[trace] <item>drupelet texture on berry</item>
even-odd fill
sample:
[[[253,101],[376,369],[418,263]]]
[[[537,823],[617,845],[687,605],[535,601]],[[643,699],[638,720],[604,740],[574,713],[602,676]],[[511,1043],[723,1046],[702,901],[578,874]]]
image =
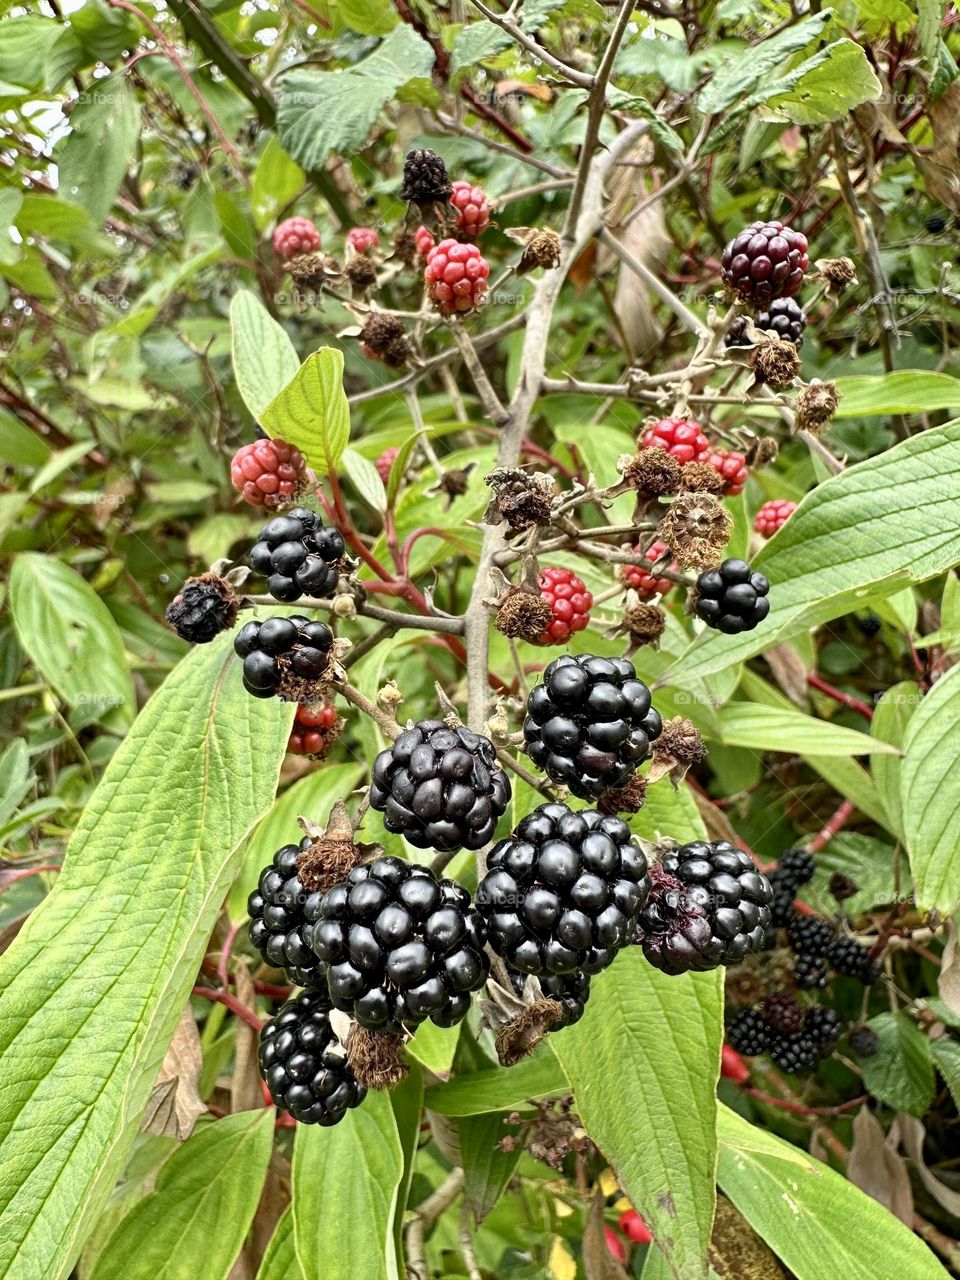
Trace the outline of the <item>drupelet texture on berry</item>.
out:
[[[442,312],[449,315],[463,313],[473,310],[485,301],[488,287],[489,266],[476,245],[445,238],[428,253],[424,277],[429,297]]]
[[[339,1122],[350,1108],[358,1106],[366,1097],[366,1089],[358,1082],[329,1020],[330,1002],[324,990],[303,994],[285,1003],[274,1017],[261,1029],[258,1052],[260,1071],[274,1104],[287,1110],[298,1122],[329,1127]]]
[[[814,1066],[819,1056],[818,1046],[815,1040],[804,1031],[785,1034],[773,1034],[769,1051],[772,1060],[777,1067],[789,1073],[796,1073],[807,1070]]]
[[[800,846],[789,848],[778,861],[776,872],[779,880],[795,889],[811,881],[815,871],[815,860],[813,854],[808,850]]]
[[[369,796],[371,808],[383,813],[385,827],[418,848],[433,848],[443,852],[480,848],[489,842],[512,794],[509,780],[497,761],[495,749],[489,739],[464,727],[450,728],[441,720],[424,720],[401,733],[391,747],[381,752],[374,762]]]
[[[765,998],[761,1005],[760,1012],[764,1020],[773,1031],[784,1033],[791,1033],[799,1030],[804,1026],[805,1012],[803,1008],[789,992],[777,992]]]
[[[377,459],[375,465],[378,473],[385,486],[389,483],[390,476],[393,465],[400,452],[400,447],[392,447],[384,450]]]
[[[318,759],[324,757],[341,732],[342,724],[334,706],[328,702],[324,702],[315,707],[299,705],[297,709],[287,745],[287,751],[291,754],[310,757]]]
[[[400,198],[417,204],[422,207],[447,202],[451,196],[452,188],[444,161],[433,149],[425,148],[410,151],[405,157]]]
[[[457,234],[466,238],[474,239],[486,229],[490,221],[490,213],[489,204],[482,188],[469,182],[460,180],[453,183],[450,201],[456,211],[455,228]]]
[[[816,956],[824,956],[835,939],[835,931],[828,922],[816,916],[794,913],[787,925],[787,937],[790,946],[797,955]]]
[[[333,1006],[350,1014],[365,1029],[399,1034],[404,1027],[413,1028],[429,1018],[438,1026],[453,1026],[467,1014],[471,993],[484,984],[488,973],[484,926],[466,890],[451,880],[438,878],[429,868],[386,855],[351,870],[346,879],[307,904],[308,940],[321,963]]]
[[[345,553],[344,537],[336,527],[324,525],[318,514],[306,508],[296,508],[285,514],[274,518],[263,527],[249,555],[250,566],[257,574],[266,577],[268,593],[279,602],[293,603],[305,594],[324,596],[332,594],[337,586],[340,562]]]
[[[659,576],[655,570],[641,565],[624,564],[621,574],[623,581],[637,592],[641,600],[648,601],[659,595],[665,595],[674,585],[672,579]],[[670,551],[665,542],[658,539],[644,549],[641,544],[634,546],[632,551],[646,560],[651,567],[656,564]],[[668,567],[674,573],[677,569],[676,562],[671,562]]]
[[[309,892],[300,879],[299,868],[300,855],[311,845],[308,836],[298,844],[288,844],[277,850],[270,864],[261,870],[257,889],[248,897],[247,908],[250,919],[249,932],[250,941],[266,963],[284,970],[292,984],[312,989],[323,983],[320,966],[304,937],[304,908]]]
[[[420,225],[414,234],[416,247],[419,254],[422,258],[426,259],[436,243],[435,236],[426,226]]]
[[[769,582],[761,573],[751,571],[750,566],[743,560],[733,558],[725,560],[717,569],[704,570],[696,580],[695,614],[710,627],[726,634],[734,634],[755,629],[769,613]]]
[[[851,937],[839,936],[831,940],[824,953],[825,960],[836,972],[851,977],[868,986],[879,980],[882,972],[881,968],[872,958],[869,950]]]
[[[762,504],[755,517],[753,526],[755,531],[768,538],[773,536],[782,527],[797,508],[797,503],[782,499],[775,499]]]
[[[346,243],[356,254],[367,254],[378,246],[380,241],[379,233],[374,228],[364,227],[353,227],[347,234]]]
[[[771,1039],[771,1029],[757,1009],[741,1009],[731,1018],[726,1027],[726,1040],[738,1052],[749,1056],[757,1056],[768,1051]]]
[[[735,496],[741,493],[749,477],[749,469],[745,457],[742,453],[732,450],[713,449],[708,453],[706,460],[718,473],[724,481],[722,493],[726,496]]]
[[[572,634],[582,631],[589,623],[593,598],[581,579],[570,570],[562,567],[548,567],[539,572],[538,581],[542,598],[549,604],[553,617],[536,642],[541,645],[565,644]]]
[[[488,871],[477,888],[476,905],[486,924],[491,948],[502,957],[509,969],[538,976],[598,972],[612,962],[617,951],[632,940],[637,915],[646,900],[650,886],[646,858],[624,821],[589,810],[574,812],[560,802],[541,805],[520,822],[511,836],[498,842],[488,857]]]
[[[802,953],[795,961],[793,972],[793,979],[799,989],[810,990],[826,987],[828,975],[826,963],[822,957]]]
[[[841,1033],[841,1021],[837,1011],[829,1007],[816,1005],[806,1009],[802,1030],[815,1042],[820,1058],[832,1054]]]
[[[641,446],[645,448],[654,447],[665,448],[681,465],[693,461],[705,461],[710,449],[710,444],[700,425],[695,421],[682,418],[666,418],[652,424],[645,429],[641,437]]]
[[[256,506],[275,506],[294,500],[310,484],[310,475],[301,452],[280,438],[257,440],[240,448],[231,460],[231,482],[247,503]]]
[[[807,237],[780,223],[757,221],[741,232],[725,246],[721,258],[721,273],[724,284],[746,301],[762,306],[777,298],[793,296],[799,291],[809,264]]]
[[[292,217],[280,223],[275,230],[273,238],[274,249],[283,259],[288,260],[303,254],[316,252],[321,246],[321,237],[314,223],[305,217]]]
[[[238,633],[234,641],[234,650],[243,660],[243,683],[248,692],[258,698],[281,697],[287,700],[300,700],[307,687],[318,682],[327,671],[333,635],[327,626],[301,615],[289,617],[275,617],[247,623]]]
[[[590,655],[562,656],[550,663],[528,697],[523,732],[528,755],[555,783],[566,786],[582,799],[599,798],[606,789],[620,787],[648,755],[651,743],[661,733],[661,718],[652,705],[649,687],[637,678],[633,664],[625,659],[607,659]]]

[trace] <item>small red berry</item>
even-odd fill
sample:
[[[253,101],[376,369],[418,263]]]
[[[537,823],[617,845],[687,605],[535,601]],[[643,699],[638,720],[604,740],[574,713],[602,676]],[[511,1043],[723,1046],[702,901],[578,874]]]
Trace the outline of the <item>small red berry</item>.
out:
[[[388,484],[393,464],[400,451],[399,447],[392,447],[383,451],[376,461],[375,466],[384,484]]]
[[[793,296],[800,290],[809,263],[807,238],[781,223],[757,221],[742,231],[727,244],[721,256],[721,273],[724,284],[745,300],[762,306],[776,298]]]
[[[621,1264],[625,1263],[626,1259],[625,1249],[621,1240],[609,1226],[605,1224],[604,1229],[604,1238],[608,1252]]]
[[[231,460],[231,480],[234,487],[249,504],[256,506],[275,506],[294,499],[309,483],[310,475],[301,452],[280,438],[267,438],[242,446]]]
[[[670,578],[657,577],[649,568],[638,565],[623,565],[623,580],[636,591],[643,600],[649,600],[658,595],[665,595],[674,584]],[[653,566],[669,549],[663,541],[655,540],[645,551],[640,544],[633,547],[635,553],[642,556]],[[670,564],[670,570],[676,572],[676,564]]]
[[[330,702],[325,702],[318,707],[312,709],[302,704],[298,706],[286,749],[292,754],[310,756],[323,756],[339,735],[340,723],[334,706]]]
[[[571,634],[581,631],[588,625],[593,598],[581,579],[568,569],[560,567],[547,567],[539,574],[538,581],[542,596],[551,607],[553,618],[535,643],[540,645],[561,644],[568,642]]]
[[[378,232],[374,228],[364,227],[353,227],[348,233],[346,239],[347,245],[358,254],[365,254],[379,245],[380,239]]]
[[[746,1083],[750,1076],[750,1071],[740,1054],[729,1045],[724,1044],[722,1050],[721,1075],[739,1085]]]
[[[736,451],[718,449],[710,452],[705,460],[722,476],[725,482],[723,494],[727,496],[734,496],[741,493],[749,477],[749,469],[744,455]]]
[[[754,530],[767,538],[771,537],[782,527],[797,508],[797,503],[788,500],[776,499],[764,503],[758,511],[754,520]]]
[[[484,231],[489,224],[490,216],[489,204],[482,188],[465,181],[457,181],[452,184],[453,189],[450,201],[457,211],[455,226],[458,233],[471,239],[475,238]]]
[[[277,253],[286,260],[302,254],[314,252],[320,248],[321,242],[319,231],[311,220],[303,217],[292,217],[279,224],[275,230],[273,238],[273,246]]]
[[[480,305],[486,298],[489,266],[477,246],[452,239],[444,239],[430,251],[425,271],[425,282],[432,300],[446,314],[465,313]]]
[[[699,424],[692,420],[681,418],[666,418],[653,424],[644,431],[641,440],[642,447],[664,447],[681,465],[693,461],[704,461],[710,449],[709,443]]]
[[[420,225],[414,234],[417,251],[421,257],[427,258],[430,252],[435,246],[436,242],[433,233],[426,226]]]
[[[646,1244],[652,1241],[652,1235],[640,1214],[634,1209],[629,1209],[622,1213],[619,1220],[620,1229],[629,1239],[638,1244]]]

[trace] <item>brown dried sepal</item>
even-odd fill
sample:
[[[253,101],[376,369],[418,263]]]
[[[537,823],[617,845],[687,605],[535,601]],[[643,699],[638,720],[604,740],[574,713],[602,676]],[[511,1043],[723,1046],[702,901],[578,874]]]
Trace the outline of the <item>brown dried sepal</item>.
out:
[[[722,493],[726,483],[724,478],[714,467],[707,463],[692,461],[682,465],[681,490],[689,492],[711,493],[717,495]]]
[[[626,609],[619,631],[627,633],[634,649],[649,644],[657,647],[666,626],[666,615],[659,606],[648,603],[636,603]]]
[[[501,1027],[496,1038],[495,1045],[499,1061],[505,1068],[514,1065],[535,1050],[549,1031],[563,1018],[563,1006],[557,1001],[545,996],[524,1008]]]
[[[635,772],[621,787],[605,789],[599,798],[597,808],[600,813],[614,817],[620,813],[638,813],[643,806],[646,797],[647,779]]]
[[[800,371],[801,363],[796,347],[793,343],[776,337],[769,337],[752,349],[750,357],[750,364],[754,374],[754,386],[766,384],[776,389],[782,389],[790,385]]]
[[[752,468],[758,468],[771,463],[779,456],[779,442],[773,437],[766,436],[757,438],[746,452],[745,457],[748,466]]]
[[[559,267],[561,256],[561,242],[557,233],[549,229],[523,229],[526,233],[523,243],[524,247],[517,268],[517,275],[521,276],[536,268],[551,269]]]
[[[403,322],[397,317],[378,312],[370,312],[358,337],[364,347],[390,367],[395,368],[401,367],[409,360],[411,353]]]
[[[377,285],[377,277],[376,266],[369,256],[365,254],[359,254],[345,265],[344,274],[349,282],[354,296],[363,297]]]
[[[806,430],[817,435],[832,419],[836,412],[840,397],[835,383],[814,381],[800,391],[797,397],[795,409],[797,430]]]
[[[732,533],[733,523],[731,515],[714,495],[700,493],[681,493],[671,504],[658,527],[658,537],[667,545],[682,568],[700,570],[717,566],[722,558],[722,552]]]
[[[618,467],[624,482],[644,497],[656,497],[676,493],[682,484],[682,469],[676,459],[664,449],[649,448],[643,449],[633,456],[625,455],[618,461]]]
[[[815,269],[826,283],[832,293],[839,293],[849,286],[858,284],[855,262],[847,257],[841,257],[836,259],[818,259],[815,263]]]
[[[648,777],[648,783],[654,783],[665,776],[669,776],[674,786],[678,786],[691,766],[703,760],[707,753],[701,735],[690,719],[678,716],[665,722],[660,735],[654,743]]]
[[[516,588],[507,592],[500,600],[495,620],[496,629],[509,638],[520,639],[535,644],[553,618],[551,607],[542,596],[520,588]]]
[[[403,1059],[403,1042],[399,1036],[382,1031],[372,1031],[354,1024],[347,1037],[345,1048],[349,1062],[359,1083],[369,1089],[382,1090],[393,1088],[404,1080],[410,1071]]]
[[[554,479],[543,473],[529,473],[517,468],[499,468],[490,473],[485,481],[493,490],[493,496],[484,516],[484,522],[490,526],[505,522],[513,532],[522,532],[536,525],[549,524],[556,490]]]
[[[319,831],[310,821],[300,818],[300,826],[311,839],[311,844],[301,852],[297,860],[298,875],[306,891],[324,893],[346,878],[349,872],[370,854],[370,847],[356,843],[350,817],[343,802],[336,802],[325,829]]]
[[[318,251],[296,256],[288,262],[287,267],[292,278],[301,288],[319,290],[332,279],[338,278],[341,274],[340,267],[336,260]]]
[[[325,693],[330,684],[343,678],[346,673],[339,660],[352,647],[349,640],[337,637],[328,652],[326,667],[319,675],[312,677],[298,676],[291,668],[290,654],[282,654],[276,659],[281,676],[277,689],[278,696],[285,701],[292,701],[314,708],[324,700]]]

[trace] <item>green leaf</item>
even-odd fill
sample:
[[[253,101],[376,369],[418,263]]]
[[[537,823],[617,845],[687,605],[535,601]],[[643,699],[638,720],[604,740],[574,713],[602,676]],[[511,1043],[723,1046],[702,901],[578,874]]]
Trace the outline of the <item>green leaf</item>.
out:
[[[723,1192],[799,1280],[876,1280],[880,1276],[900,1275],[915,1280],[947,1280],[947,1272],[917,1236],[894,1215],[839,1174],[791,1144],[755,1126],[722,1104],[719,1108],[720,1154],[718,1180]]]
[[[873,754],[897,754],[897,748],[853,729],[820,720],[796,710],[744,702],[733,702],[718,710],[723,744],[751,748],[764,751],[777,751],[801,754],[813,752],[822,757]]]
[[[352,67],[335,72],[306,70],[293,70],[283,78],[276,125],[279,138],[290,155],[307,170],[320,169],[330,153],[348,154],[362,149],[382,107],[411,79],[430,76],[435,57],[429,45],[407,24],[400,24],[383,41],[376,51]]]
[[[922,691],[912,682],[906,681],[894,685],[885,691],[877,703],[870,727],[872,734],[882,741],[902,748],[910,718],[923,699]],[[901,778],[904,760],[897,757],[877,757],[872,763],[872,771],[894,834],[903,839],[903,810],[901,800]]]
[[[698,107],[703,114],[713,114],[748,96],[790,55],[819,37],[829,17],[829,11],[809,16],[772,36],[727,57],[698,96]]]
[[[89,213],[83,208],[68,203],[53,196],[27,193],[23,198],[22,206],[16,218],[16,224],[22,232],[39,234],[102,257],[115,255],[116,251],[111,241],[98,231]]]
[[[797,511],[751,563],[771,581],[770,616],[755,631],[728,638],[714,631],[700,636],[677,663],[671,677],[686,679],[722,670],[804,630],[853,610],[868,597],[893,594],[909,581],[920,582],[960,562],[960,507],[954,499],[960,474],[960,420],[921,433],[825,481],[805,497]]]
[[[231,298],[230,315],[233,370],[239,392],[253,418],[259,421],[260,415],[281,391],[296,377],[300,363],[292,342],[281,325],[273,319],[256,296],[249,291],[241,290]]]
[[[393,1231],[398,1189],[403,1171],[403,1154],[389,1095],[371,1090],[361,1107],[347,1111],[345,1118],[333,1128],[299,1125],[296,1133],[292,1168],[294,1229],[297,1255],[305,1275],[331,1280],[397,1280],[399,1273]]]
[[[290,204],[305,185],[306,179],[302,169],[291,159],[275,136],[271,135],[258,161],[253,175],[251,191],[251,210],[257,229],[261,231],[276,217],[279,210]]]
[[[21,739],[15,739],[6,748],[0,758],[0,825],[5,824],[19,807],[32,785],[28,750],[25,742]]]
[[[876,100],[882,92],[882,86],[860,45],[849,39],[843,39],[834,43],[816,59],[816,64],[799,77],[788,92],[767,98],[767,106],[788,118],[792,122],[803,125],[821,124],[842,119],[855,107],[863,102]]]
[[[512,1151],[500,1150],[499,1143],[505,1135],[504,1116],[497,1112],[462,1118],[457,1126],[464,1173],[464,1197],[478,1224],[493,1210],[515,1171],[522,1151],[521,1143]]]
[[[406,1052],[414,1058],[436,1076],[444,1076],[450,1072],[459,1040],[460,1026],[449,1028],[440,1028],[428,1020],[418,1027],[412,1039],[407,1045]]]
[[[323,465],[328,475],[335,475],[350,436],[350,409],[343,387],[344,357],[338,349],[325,347],[311,354],[303,363],[294,377],[263,411],[261,426],[272,436],[279,436],[299,449],[315,469]]]
[[[817,854],[815,875],[812,884],[802,891],[802,897],[826,917],[836,912],[836,900],[829,891],[829,881],[832,874],[839,873],[849,877],[857,886],[857,892],[844,902],[844,911],[853,918],[869,910],[890,905],[909,896],[911,889],[910,877],[905,858],[900,859],[899,884],[895,875],[896,860],[894,847],[890,843],[859,832],[840,832]]]
[[[200,1126],[160,1169],[154,1191],[139,1202],[123,1218],[100,1253],[88,1280],[112,1280],[119,1276],[150,1276],[154,1280],[195,1280],[198,1258],[203,1257],[203,1280],[227,1280],[256,1211],[273,1146],[274,1113],[272,1108],[238,1113]]]
[[[37,467],[42,465],[50,456],[50,446],[39,436],[5,410],[0,409],[0,460],[19,466]]]
[[[835,415],[837,419],[896,414],[926,413],[944,409],[960,410],[960,379],[947,374],[929,370],[901,370],[880,376],[852,376],[838,378],[835,384],[840,395],[840,402]]]
[[[60,193],[63,199],[85,208],[97,223],[102,222],[110,210],[131,161],[140,129],[139,105],[132,89],[120,73],[92,83],[69,117],[70,133],[62,150],[58,153]]]
[[[608,92],[608,100],[612,108],[635,114],[647,120],[650,126],[650,132],[656,141],[672,150],[682,150],[684,146],[683,138],[660,115],[656,108],[642,95],[622,91],[613,86]]]
[[[134,692],[118,627],[100,597],[76,571],[55,558],[37,553],[24,553],[15,558],[10,577],[10,605],[20,643],[41,674],[62,699],[89,721],[100,720],[112,727],[127,727],[132,721],[135,707]]]
[[[918,906],[922,909],[936,908],[944,915],[952,914],[960,897],[960,858],[957,853],[957,815],[960,808],[960,778],[950,765],[960,748],[960,667],[954,667],[938,680],[913,713],[906,728],[900,778],[900,800],[904,833],[910,857]]]
[[[945,0],[918,0],[917,6],[918,20],[918,34],[922,53],[928,71],[935,72],[938,66],[941,25],[945,8]]]
[[[955,1105],[960,1107],[960,1042],[943,1036],[929,1041],[930,1052],[936,1067],[945,1080]]]
[[[452,51],[450,68],[452,77],[463,71],[476,67],[486,59],[499,53],[511,45],[511,37],[495,25],[487,21],[476,21],[460,28],[455,38]]]
[[[5,17],[4,38],[0,45],[0,82],[6,82],[7,88],[1,91],[4,96],[20,96],[24,90],[31,88],[55,91],[80,63],[82,55],[80,42],[72,31],[51,18],[31,15],[12,19]]]
[[[882,1013],[871,1019],[868,1024],[878,1036],[877,1052],[861,1062],[865,1088],[876,1098],[895,1109],[919,1117],[923,1116],[932,1103],[934,1095],[934,1079],[929,1040],[906,1013]]]
[[[7,1168],[0,1196],[7,1227],[0,1241],[0,1275],[15,1280],[57,1280],[67,1273],[116,1182],[209,940],[232,874],[236,849],[273,794],[288,730],[287,720],[244,692],[229,635],[193,650],[152,696],[109,764],[79,823],[55,886],[0,959],[0,1048],[4,1061],[0,1132]]]
[[[338,0],[338,13],[352,29],[366,35],[385,35],[393,30],[399,20],[398,16],[389,0]]]
[[[562,1068],[549,1048],[545,1048],[511,1068],[483,1070],[455,1077],[445,1084],[432,1086],[425,1091],[424,1103],[428,1109],[448,1116],[466,1116],[482,1114],[489,1111],[510,1111],[524,1104],[550,1095],[569,1091],[569,1084]]]
[[[347,448],[343,454],[342,460],[344,469],[359,494],[370,507],[378,513],[386,512],[387,498],[383,482],[374,463],[354,450]]]
[[[305,1280],[303,1271],[296,1256],[292,1208],[288,1207],[281,1216],[274,1231],[257,1273],[257,1280]]]

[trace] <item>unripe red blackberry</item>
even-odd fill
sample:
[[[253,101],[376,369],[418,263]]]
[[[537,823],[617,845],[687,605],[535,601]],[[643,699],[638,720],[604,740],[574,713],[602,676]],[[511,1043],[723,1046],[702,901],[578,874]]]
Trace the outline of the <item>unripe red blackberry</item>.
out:
[[[598,799],[607,789],[620,787],[648,755],[651,742],[660,734],[663,723],[652,705],[649,687],[637,678],[633,664],[625,659],[607,659],[587,654],[575,656],[563,655],[550,663],[529,696],[523,730],[526,751],[555,783],[566,786],[582,799]]]
[[[704,461],[710,450],[710,444],[698,422],[683,418],[666,418],[652,424],[644,430],[640,442],[642,447],[664,447],[681,465],[693,461]]]
[[[422,225],[417,228],[415,234],[415,241],[417,250],[421,257],[426,259],[436,244],[435,235],[426,227]]]
[[[261,870],[257,889],[248,897],[247,908],[250,919],[249,932],[250,941],[265,963],[284,970],[290,981],[298,986],[313,988],[323,984],[320,966],[304,937],[304,906],[310,894],[300,878],[299,865],[301,853],[309,848],[311,840],[307,836],[298,844],[288,844],[277,850],[270,864]]]
[[[775,499],[763,504],[756,514],[753,527],[756,532],[767,538],[771,537],[783,527],[787,520],[796,510],[798,504],[789,500]]]
[[[320,759],[325,756],[341,732],[342,724],[334,706],[328,702],[323,702],[319,706],[311,707],[302,704],[298,706],[288,741],[287,751],[292,754]]]
[[[549,605],[552,613],[552,619],[536,641],[539,645],[565,644],[573,634],[583,630],[589,623],[593,598],[581,579],[568,569],[557,566],[544,568],[537,578],[542,597]]]
[[[279,602],[294,603],[305,594],[324,596],[334,592],[338,581],[340,564],[345,552],[344,537],[337,528],[325,525],[318,514],[306,508],[295,508],[287,514],[275,517],[260,530],[259,539],[250,550],[249,563],[254,572],[265,577],[269,594]]]
[[[639,1244],[648,1244],[652,1242],[653,1238],[652,1234],[641,1216],[636,1210],[632,1208],[621,1213],[619,1221],[620,1230],[633,1242]]]
[[[321,247],[321,237],[315,225],[310,219],[303,217],[292,217],[280,223],[275,230],[273,237],[273,245],[275,250],[283,259],[287,260],[303,254],[316,252]]]
[[[234,650],[243,660],[243,685],[251,695],[258,698],[278,697],[298,701],[313,688],[318,686],[328,670],[333,636],[329,628],[324,624],[299,615],[250,622],[240,629],[234,641]]]
[[[424,278],[430,298],[442,312],[448,315],[464,313],[474,309],[486,300],[488,286],[489,266],[477,246],[452,239],[445,239],[435,246],[428,254]]]
[[[210,573],[188,579],[167,607],[165,617],[180,638],[192,643],[208,643],[223,631],[233,626],[239,609],[239,600],[230,583],[216,574]]]
[[[716,842],[694,841],[667,852],[651,870],[653,888],[638,921],[636,940],[648,962],[669,974],[706,970],[739,962],[762,948],[769,919],[769,905],[772,898],[772,887],[746,852],[725,841]]]
[[[728,1022],[726,1028],[726,1039],[733,1049],[747,1056],[757,1056],[766,1052],[769,1047],[771,1038],[771,1029],[757,1010],[750,1008],[739,1010]]]
[[[298,1122],[328,1127],[338,1123],[349,1109],[359,1105],[366,1097],[366,1090],[357,1080],[329,1020],[330,1002],[324,990],[302,994],[283,1005],[275,1017],[265,1024],[260,1033],[258,1054],[260,1071],[274,1104],[287,1110]]]
[[[741,493],[749,477],[749,470],[745,457],[742,453],[732,450],[715,449],[708,454],[706,459],[724,480],[724,486],[722,492],[725,496],[735,496]]]
[[[465,727],[449,728],[443,721],[425,720],[401,733],[391,747],[381,752],[374,762],[369,796],[371,807],[384,814],[384,824],[389,832],[402,835],[413,846],[453,853],[462,848],[477,850],[489,842],[512,794],[509,780],[497,761],[495,749],[489,739]]]
[[[721,1076],[730,1080],[737,1085],[744,1085],[750,1077],[750,1070],[738,1051],[729,1044],[725,1043],[722,1048],[721,1069]]]
[[[721,258],[721,273],[724,284],[746,301],[761,307],[776,298],[793,296],[799,291],[809,264],[807,237],[778,222],[757,221],[732,239],[724,249]]]
[[[653,569],[638,565],[626,565],[621,565],[621,575],[624,582],[636,591],[642,600],[647,601],[659,595],[664,595],[675,585],[670,578],[659,577]],[[651,566],[657,563],[670,550],[665,543],[659,539],[651,543],[645,550],[640,543],[632,548],[633,552],[642,556]],[[671,571],[676,572],[676,565],[674,561],[669,567]]]
[[[257,440],[240,448],[231,460],[231,481],[234,487],[250,505],[271,507],[294,500],[310,483],[310,475],[301,452],[280,438]]]
[[[453,1026],[467,1014],[471,993],[481,988],[488,974],[484,927],[467,891],[453,881],[438,878],[429,868],[408,863],[397,857],[383,857],[354,868],[344,880],[307,905],[308,937],[323,968],[333,1006],[350,1014],[362,1028],[396,1034],[429,1018],[438,1026]]]
[[[489,224],[490,218],[489,204],[482,188],[462,180],[453,183],[450,201],[457,212],[455,227],[458,234],[469,239],[474,239],[484,231]]]
[[[389,483],[390,474],[395,460],[399,455],[400,451],[400,447],[392,447],[384,450],[377,459],[375,465],[378,473],[385,486]]]
[[[349,248],[359,255],[366,254],[378,247],[380,240],[379,234],[374,228],[366,227],[354,227],[347,232],[346,242]]]
[[[769,583],[761,573],[753,572],[745,561],[733,558],[725,560],[717,569],[706,570],[697,577],[694,611],[708,626],[727,634],[735,634],[756,628],[769,613]]]
[[[488,857],[488,871],[477,888],[476,905],[486,924],[490,945],[511,970],[536,975],[593,974],[610,965],[617,951],[631,941],[636,919],[650,889],[646,858],[624,821],[589,810],[574,812],[562,803],[542,804],[519,823],[513,834],[496,845]]]

